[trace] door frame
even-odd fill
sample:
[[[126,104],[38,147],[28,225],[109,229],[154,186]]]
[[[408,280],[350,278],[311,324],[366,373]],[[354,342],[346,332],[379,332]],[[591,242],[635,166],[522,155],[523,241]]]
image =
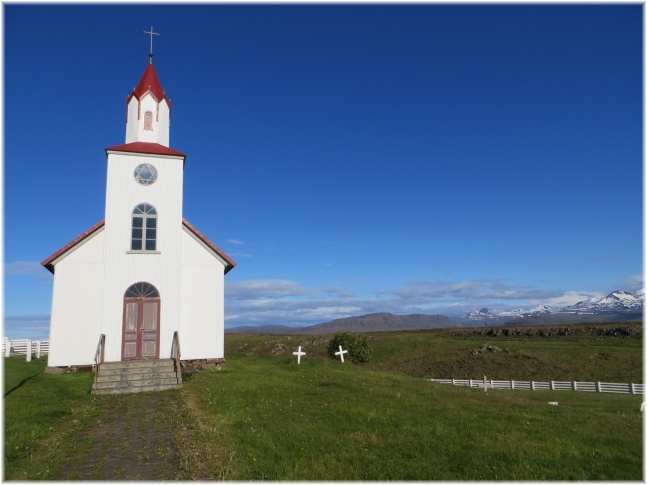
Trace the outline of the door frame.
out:
[[[123,306],[121,332],[121,360],[136,360],[159,359],[160,346],[161,314],[161,299],[157,290],[153,285],[143,282],[139,282],[129,288],[124,295],[123,302]],[[155,348],[154,355],[143,356],[143,351],[144,337],[147,330],[143,328],[144,318],[144,309],[146,303],[152,303],[156,304],[156,327]],[[126,356],[126,343],[132,342],[132,339],[126,339],[126,333],[133,334],[126,331],[127,308],[129,303],[137,303],[137,320],[135,334],[136,349],[135,356]],[[146,288],[146,290],[138,291],[141,288]]]

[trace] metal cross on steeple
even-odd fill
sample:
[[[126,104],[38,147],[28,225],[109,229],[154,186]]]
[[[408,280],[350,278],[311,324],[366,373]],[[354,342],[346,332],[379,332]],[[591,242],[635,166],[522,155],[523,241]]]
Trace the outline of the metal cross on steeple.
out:
[[[143,31],[143,33],[148,34],[150,34],[150,49],[149,56],[150,60],[149,63],[152,64],[153,52],[153,35],[162,35],[159,33],[155,33],[153,30],[153,26],[151,26],[150,31]]]

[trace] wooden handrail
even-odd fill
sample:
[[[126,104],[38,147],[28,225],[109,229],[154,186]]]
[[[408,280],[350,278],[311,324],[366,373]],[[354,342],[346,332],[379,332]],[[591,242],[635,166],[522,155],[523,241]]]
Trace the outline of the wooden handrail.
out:
[[[175,331],[173,335],[172,350],[172,358],[175,362],[175,366],[178,383],[182,383],[181,360],[180,362],[181,352],[180,347],[179,332]]]
[[[105,334],[101,334],[99,340],[95,354],[94,361],[97,366],[104,361],[104,356]]]
[[[179,336],[179,332],[175,331],[173,336],[172,353],[172,358],[176,360],[179,360],[181,356],[180,345]]]
[[[94,386],[96,387],[99,370],[99,366],[104,360],[105,336],[105,334],[101,334],[99,340],[95,354],[94,360],[95,364]]]

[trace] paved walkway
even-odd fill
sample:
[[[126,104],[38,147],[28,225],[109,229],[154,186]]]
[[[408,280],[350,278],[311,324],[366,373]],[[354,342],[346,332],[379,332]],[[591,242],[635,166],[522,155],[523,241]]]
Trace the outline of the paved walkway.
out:
[[[92,416],[78,434],[67,456],[62,463],[55,480],[107,480],[111,481],[126,480],[175,480],[182,479],[178,456],[177,439],[182,430],[178,414],[183,408],[182,396],[179,390],[170,391],[115,395],[95,395],[95,408],[92,412]]]

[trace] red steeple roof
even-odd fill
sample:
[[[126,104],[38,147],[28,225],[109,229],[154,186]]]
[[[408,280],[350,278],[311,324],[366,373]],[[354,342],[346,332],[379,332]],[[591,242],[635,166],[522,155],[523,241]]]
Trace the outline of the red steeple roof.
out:
[[[133,95],[139,100],[149,90],[159,103],[160,101],[165,98],[170,108],[170,101],[166,97],[158,77],[152,63],[149,63],[142,77],[137,86],[128,98],[127,103]]]

